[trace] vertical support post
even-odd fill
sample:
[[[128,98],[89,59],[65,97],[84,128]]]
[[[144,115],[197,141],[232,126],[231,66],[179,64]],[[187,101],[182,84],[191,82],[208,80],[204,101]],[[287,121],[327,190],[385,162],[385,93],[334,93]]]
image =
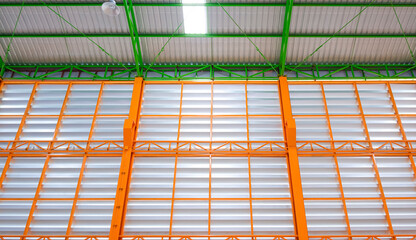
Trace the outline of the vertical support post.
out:
[[[293,4],[293,0],[288,0],[286,1],[285,14],[284,23],[282,37],[281,49],[280,53],[279,66],[279,74],[283,77],[284,73],[286,62],[286,56],[288,44],[289,32],[291,19]]]
[[[123,132],[124,136],[124,144],[117,188],[116,193],[111,224],[109,239],[112,240],[118,240],[122,230],[122,224],[124,213],[126,210],[129,180],[130,180],[130,175],[133,159],[134,140],[137,130],[140,111],[140,107],[143,90],[143,78],[137,76],[135,79],[130,108],[129,118],[125,120]]]
[[[294,216],[296,224],[296,229],[297,235],[299,240],[307,240],[308,238],[307,224],[305,210],[304,200],[301,179],[300,170],[297,151],[296,142],[296,126],[295,121],[292,114],[289,91],[287,77],[279,76],[280,96],[281,106],[284,125],[285,138],[288,150],[288,158],[290,178],[291,183],[292,187],[291,191],[293,200]]]

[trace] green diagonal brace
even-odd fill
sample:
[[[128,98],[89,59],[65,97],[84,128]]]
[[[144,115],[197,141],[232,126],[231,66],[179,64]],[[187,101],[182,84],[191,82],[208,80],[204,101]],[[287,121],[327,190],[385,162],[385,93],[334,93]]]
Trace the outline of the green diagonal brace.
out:
[[[286,62],[286,57],[289,35],[290,25],[292,12],[293,4],[293,0],[287,0],[286,3],[285,12],[284,25],[283,29],[281,47],[279,65],[279,73],[280,75],[284,75],[285,66]]]
[[[134,55],[136,68],[137,72],[137,76],[142,76],[143,74],[142,69],[143,63],[141,51],[140,42],[137,26],[136,21],[132,0],[124,0],[123,3],[125,8],[127,20],[129,28],[132,44]]]
[[[1,57],[0,55],[0,77],[2,77],[5,70],[5,64],[2,58]]]

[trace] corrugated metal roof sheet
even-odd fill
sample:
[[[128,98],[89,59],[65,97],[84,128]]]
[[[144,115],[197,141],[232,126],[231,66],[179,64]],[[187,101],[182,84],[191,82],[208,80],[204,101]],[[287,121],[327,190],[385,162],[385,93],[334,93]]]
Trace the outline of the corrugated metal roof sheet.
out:
[[[304,63],[311,63],[328,64],[335,63],[411,63],[412,59],[408,48],[404,39],[398,38],[333,38]],[[289,38],[287,62],[291,64],[297,64],[301,62],[319,46],[326,41],[326,38]],[[412,49],[416,49],[416,39],[408,39]]]
[[[332,34],[336,32],[358,14],[362,8],[358,7],[294,7],[293,9],[290,30],[292,34],[316,33],[327,34]],[[391,7],[377,7],[375,8],[368,8],[363,11],[359,17],[357,17],[342,30],[339,34],[402,34],[401,30],[393,10]],[[416,33],[416,9],[410,8],[404,8],[400,7],[395,9],[399,17],[405,32],[408,33]]]
[[[103,52],[96,46],[86,38],[15,38],[12,43],[7,63],[16,64],[45,64],[68,63],[86,64],[89,63],[110,63],[117,64],[117,62]],[[134,59],[131,42],[130,38],[91,38],[106,50],[110,54],[123,63],[133,63]],[[5,50],[10,40],[5,38],[0,38],[1,56],[5,56]]]
[[[251,43],[245,38],[172,38],[156,62],[157,64],[170,63],[191,63],[195,64],[214,63],[238,63],[245,64],[266,63],[266,62]],[[252,38],[253,41],[259,48],[270,62],[276,63],[279,57],[281,38]],[[142,38],[141,42],[143,53],[144,62],[151,63],[168,38]]]

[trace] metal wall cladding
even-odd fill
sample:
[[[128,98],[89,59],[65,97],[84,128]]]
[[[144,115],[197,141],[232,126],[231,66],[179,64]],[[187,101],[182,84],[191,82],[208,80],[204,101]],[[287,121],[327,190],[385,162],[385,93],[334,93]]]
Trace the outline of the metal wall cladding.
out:
[[[10,46],[8,57],[3,59],[9,64],[58,64],[56,63],[77,64],[103,63],[120,64],[127,64],[135,62],[132,50],[132,46],[130,38],[90,38],[93,42],[85,38],[15,38]],[[0,38],[0,44],[4,52],[1,53],[3,57],[10,42],[10,38]],[[102,47],[107,53],[94,44],[94,42]]]

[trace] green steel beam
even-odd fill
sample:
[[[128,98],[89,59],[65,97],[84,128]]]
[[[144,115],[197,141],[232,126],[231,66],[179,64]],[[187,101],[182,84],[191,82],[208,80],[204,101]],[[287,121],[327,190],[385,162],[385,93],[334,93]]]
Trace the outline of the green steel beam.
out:
[[[294,6],[299,7],[361,7],[366,6],[369,4],[364,2],[362,3],[320,3],[314,2],[316,3],[294,3]],[[227,7],[231,6],[244,7],[255,7],[274,6],[278,6],[282,7],[286,5],[285,3],[240,3],[236,2],[234,3],[221,3],[222,6]],[[64,3],[60,2],[52,2],[50,3],[46,3],[50,6],[78,6],[82,7],[89,6],[100,6],[103,2],[77,2],[79,3],[71,2]],[[134,2],[132,6],[154,6],[177,7],[181,7],[184,5],[181,3],[146,3]],[[185,4],[191,6],[199,6],[218,7],[218,3],[203,3],[199,4]],[[416,7],[416,3],[395,3],[394,6],[397,7]],[[0,7],[10,7],[21,6],[21,3],[17,2],[13,3],[0,3]],[[373,3],[371,7],[391,7],[391,3]],[[25,7],[30,7],[45,6],[41,3],[34,2],[30,3],[25,3]]]
[[[81,34],[66,34],[55,33],[51,34],[15,34],[13,38],[66,38],[71,37],[75,38],[90,37],[131,37],[131,33],[97,33],[85,34],[85,36]],[[297,38],[327,38],[331,37],[336,38],[402,38],[405,37],[401,34],[340,34],[334,36],[330,34],[291,34],[290,37]],[[187,38],[218,38],[216,37],[225,38],[236,38],[247,37],[243,34],[176,34],[172,36],[171,34],[158,34],[140,33],[140,37],[164,37]],[[279,33],[273,34],[250,34],[250,33],[246,36],[251,37],[281,38],[282,37]],[[11,38],[13,34],[0,34],[0,38]],[[416,34],[406,34],[406,38],[416,38]]]
[[[285,66],[286,62],[286,57],[288,42],[290,30],[290,25],[292,12],[293,4],[293,0],[288,0],[286,1],[285,14],[284,23],[282,36],[281,47],[279,65],[279,73],[280,75],[284,75]]]
[[[287,65],[285,68],[288,79],[293,80],[404,80],[416,80],[416,65],[412,64],[380,64],[376,65],[372,64],[335,64],[331,65],[308,65],[293,69],[294,65]],[[136,75],[136,69],[134,65],[126,69],[114,64],[112,65],[6,65],[6,71],[3,75],[4,79],[27,80],[110,80],[129,81],[133,80]],[[278,76],[270,66],[265,64],[238,65],[160,65],[152,66],[143,77],[147,80],[241,80],[276,80]]]
[[[141,76],[142,72],[141,70],[143,65],[143,61],[141,52],[140,41],[134,12],[134,8],[132,4],[132,0],[123,0],[123,3],[126,10],[126,15],[130,33],[134,55],[135,61],[136,71],[138,76]]]

